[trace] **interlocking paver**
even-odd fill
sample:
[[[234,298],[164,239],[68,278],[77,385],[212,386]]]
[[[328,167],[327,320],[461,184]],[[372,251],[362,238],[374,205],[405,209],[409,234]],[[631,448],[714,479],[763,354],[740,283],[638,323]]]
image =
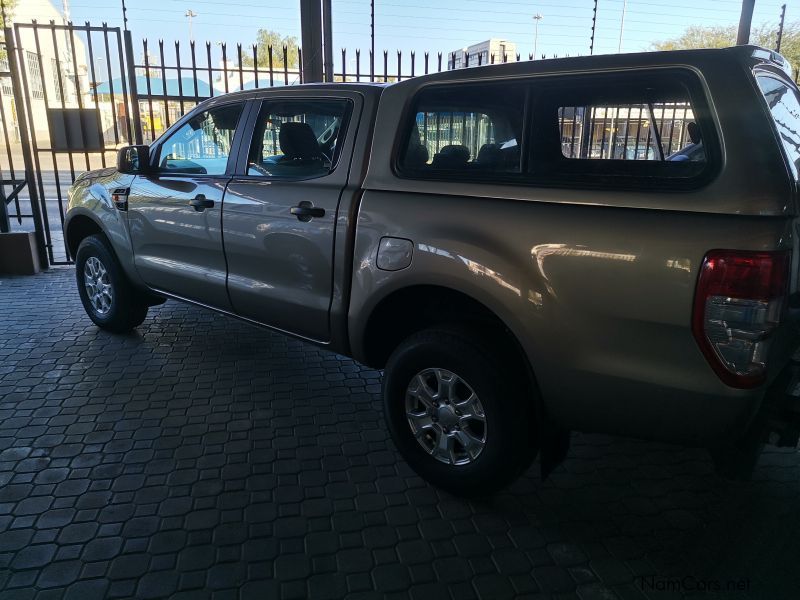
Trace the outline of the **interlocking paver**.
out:
[[[0,321],[0,600],[126,598],[460,598],[664,598],[656,588],[684,576],[713,581],[747,580],[747,589],[708,594],[718,598],[790,599],[800,587],[797,504],[800,493],[800,454],[773,450],[764,454],[751,483],[729,483],[715,476],[709,459],[700,451],[606,436],[575,435],[569,459],[543,484],[534,468],[508,490],[488,500],[458,500],[424,483],[400,460],[383,426],[380,404],[380,374],[307,344],[172,301],[154,309],[136,333],[117,337],[94,328],[79,305],[71,268],[56,268],[32,278],[0,278],[3,317]]]

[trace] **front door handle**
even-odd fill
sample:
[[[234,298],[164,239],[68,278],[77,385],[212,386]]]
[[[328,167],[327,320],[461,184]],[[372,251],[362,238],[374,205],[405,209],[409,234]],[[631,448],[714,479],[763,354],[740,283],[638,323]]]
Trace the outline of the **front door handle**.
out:
[[[214,208],[214,201],[206,198],[206,196],[202,194],[198,194],[195,198],[189,201],[189,205],[193,207],[197,212],[201,212],[207,208]]]
[[[298,206],[292,207],[290,210],[291,214],[295,215],[301,222],[307,222],[311,220],[311,218],[324,216],[325,210],[319,207],[314,207],[312,203],[308,201],[301,201]]]

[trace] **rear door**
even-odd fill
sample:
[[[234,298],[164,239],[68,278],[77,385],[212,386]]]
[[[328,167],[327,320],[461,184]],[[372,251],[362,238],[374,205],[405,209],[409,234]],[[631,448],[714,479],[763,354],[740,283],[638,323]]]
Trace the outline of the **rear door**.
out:
[[[340,198],[347,183],[354,132],[362,104],[360,96],[343,92],[341,96],[320,95],[291,98],[284,95],[264,100],[253,109],[247,129],[253,133],[248,149],[227,189],[223,212],[223,236],[228,268],[228,292],[235,312],[250,319],[315,340],[326,341],[330,338],[329,312],[332,298],[335,231]]]
[[[227,311],[231,308],[226,289],[226,267],[221,234],[222,200],[235,162],[232,151],[241,135],[239,124],[244,111],[245,102],[235,102],[199,111],[188,118],[153,149],[154,172],[147,176],[137,176],[132,185],[129,197],[129,227],[134,250],[135,265],[142,279],[153,288]]]

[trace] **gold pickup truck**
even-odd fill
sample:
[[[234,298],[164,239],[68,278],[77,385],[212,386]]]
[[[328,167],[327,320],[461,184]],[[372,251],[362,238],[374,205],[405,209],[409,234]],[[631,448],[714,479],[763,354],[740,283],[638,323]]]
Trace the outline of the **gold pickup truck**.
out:
[[[565,457],[571,431],[605,432],[708,447],[727,472],[745,472],[767,435],[784,445],[797,443],[792,356],[799,342],[793,316],[798,305],[798,170],[800,166],[800,100],[784,58],[760,47],[724,49],[584,57],[494,65],[443,72],[391,84],[313,84],[235,93],[203,101],[151,145],[122,148],[116,168],[83,174],[71,189],[65,234],[76,263],[77,288],[89,317],[100,327],[117,333],[140,325],[150,306],[171,297],[299,337],[384,371],[383,398],[391,435],[409,464],[430,482],[459,494],[488,493],[513,481],[538,455],[545,475]]]

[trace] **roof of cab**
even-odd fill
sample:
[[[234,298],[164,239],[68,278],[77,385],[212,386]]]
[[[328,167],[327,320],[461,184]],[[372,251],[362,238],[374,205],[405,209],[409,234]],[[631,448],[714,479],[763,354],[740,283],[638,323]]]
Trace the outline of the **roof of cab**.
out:
[[[214,104],[218,101],[261,99],[267,96],[295,95],[299,92],[314,91],[344,91],[355,92],[367,95],[379,95],[382,90],[390,84],[381,82],[333,82],[329,83],[313,83],[274,87],[266,87],[235,91],[205,99],[201,104],[206,105]]]

